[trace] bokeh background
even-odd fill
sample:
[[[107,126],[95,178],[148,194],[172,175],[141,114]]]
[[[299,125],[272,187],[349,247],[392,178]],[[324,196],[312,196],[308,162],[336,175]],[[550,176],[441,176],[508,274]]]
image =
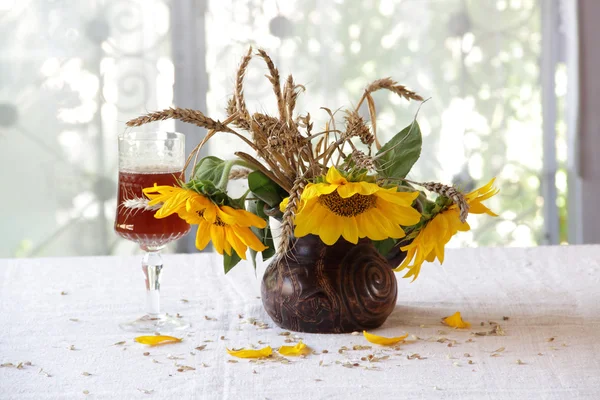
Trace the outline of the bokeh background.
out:
[[[472,231],[455,236],[450,246],[523,246],[575,243],[569,209],[569,166],[578,160],[569,147],[574,130],[573,83],[577,72],[573,51],[576,46],[577,19],[571,1],[547,0],[383,0],[379,1],[171,0],[22,1],[0,0],[0,167],[4,189],[1,197],[0,257],[26,257],[125,254],[138,251],[134,245],[114,235],[113,222],[116,206],[117,136],[125,130],[125,121],[147,112],[176,105],[206,111],[212,118],[224,119],[226,100],[231,96],[236,65],[249,46],[266,48],[284,77],[290,73],[308,89],[300,98],[297,111],[310,113],[319,126],[328,116],[320,107],[335,109],[356,105],[365,86],[373,80],[390,76],[429,99],[420,109],[418,118],[423,134],[423,154],[411,174],[411,179],[446,182],[467,190],[485,183],[494,175],[502,192],[488,202],[499,218],[469,217]],[[376,93],[379,138],[387,140],[413,120],[419,106],[385,92]],[[245,91],[250,110],[273,112],[275,105],[262,62],[253,60],[247,77]],[[206,134],[202,129],[166,120],[141,129],[177,130],[186,133],[188,150]],[[224,158],[232,157],[231,146],[238,145],[232,138],[215,138],[206,152]],[[193,240],[181,240],[170,251],[193,252]]]

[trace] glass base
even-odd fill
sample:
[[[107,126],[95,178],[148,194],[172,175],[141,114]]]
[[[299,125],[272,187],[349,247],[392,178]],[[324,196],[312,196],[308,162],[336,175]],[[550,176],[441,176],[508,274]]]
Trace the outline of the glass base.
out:
[[[136,320],[119,324],[120,328],[126,331],[133,332],[154,333],[158,332],[161,333],[173,331],[178,331],[190,328],[191,324],[184,319],[162,314],[154,316],[146,315]]]

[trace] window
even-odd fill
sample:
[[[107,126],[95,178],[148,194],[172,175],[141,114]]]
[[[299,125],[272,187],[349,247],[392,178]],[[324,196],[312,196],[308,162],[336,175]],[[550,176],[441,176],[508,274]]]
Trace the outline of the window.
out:
[[[124,129],[124,121],[145,112],[173,105],[202,109],[222,120],[237,64],[249,45],[264,47],[274,57],[283,78],[289,73],[308,90],[300,97],[298,111],[307,112],[318,122],[327,119],[320,106],[336,109],[357,102],[365,85],[378,78],[390,76],[429,99],[419,110],[419,121],[424,135],[423,154],[412,173],[412,179],[453,183],[466,190],[496,175],[502,192],[489,203],[501,217],[469,220],[473,231],[455,237],[455,246],[497,245],[526,246],[567,240],[567,148],[568,120],[565,110],[569,77],[573,72],[566,62],[565,22],[572,25],[575,17],[556,1],[514,0],[407,0],[307,2],[240,0],[118,2],[114,1],[69,3],[33,1],[26,5],[0,6],[2,85],[0,91],[0,168],[17,173],[4,175],[17,193],[2,200],[11,213],[0,228],[3,245],[0,256],[115,254],[135,251],[135,247],[112,233],[116,188],[116,135]],[[411,121],[420,106],[384,93],[377,93],[378,135],[386,140]],[[264,75],[265,66],[255,59],[246,80],[249,109],[272,110],[275,103]],[[176,129],[188,134],[188,144],[198,143],[202,130],[168,122],[145,129]],[[213,139],[209,152],[227,158],[231,138]]]

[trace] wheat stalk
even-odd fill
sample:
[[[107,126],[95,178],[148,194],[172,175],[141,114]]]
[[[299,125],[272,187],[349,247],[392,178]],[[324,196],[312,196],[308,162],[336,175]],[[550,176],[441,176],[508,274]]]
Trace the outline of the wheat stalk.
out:
[[[371,93],[379,90],[384,89],[388,90],[407,100],[423,101],[423,98],[415,92],[407,89],[405,86],[399,84],[395,81],[389,77],[387,78],[379,79],[371,83],[365,90],[366,93]]]
[[[216,121],[204,115],[202,112],[195,110],[183,108],[170,108],[161,111],[157,111],[128,121],[126,125],[130,127],[138,126],[157,121],[172,119],[180,120],[184,122],[193,124],[207,129],[211,129],[217,131],[229,132],[234,133],[233,131],[220,121]]]
[[[243,89],[243,83],[246,71],[250,61],[252,57],[252,47],[250,46],[247,54],[243,57],[237,72],[236,77],[235,96],[236,107],[241,119],[248,119],[249,115],[244,98]]]
[[[344,134],[344,138],[348,139],[354,136],[359,137],[362,143],[369,146],[374,142],[375,138],[366,125],[364,119],[360,116],[356,110],[350,111],[346,110],[346,114],[344,118],[346,122],[346,129]]]
[[[229,180],[235,180],[246,179],[251,172],[251,170],[243,168],[239,169],[232,169],[229,175]]]
[[[267,78],[271,83],[273,87],[273,90],[277,100],[277,104],[281,120],[285,121],[286,117],[285,106],[284,100],[282,95],[279,72],[269,55],[262,49],[258,49],[258,54],[265,62],[269,70],[270,75],[266,75]]]
[[[288,203],[283,213],[281,229],[281,239],[278,251],[278,257],[282,257],[289,251],[291,242],[293,237],[294,227],[294,217],[300,203],[301,195],[305,184],[305,180],[303,176],[299,176],[295,180],[290,192]]]
[[[406,180],[407,182],[419,185],[430,191],[446,197],[451,199],[458,207],[460,211],[460,215],[459,215],[461,222],[465,222],[467,218],[469,211],[469,205],[465,198],[463,194],[454,187],[435,182],[426,182],[422,183]]]

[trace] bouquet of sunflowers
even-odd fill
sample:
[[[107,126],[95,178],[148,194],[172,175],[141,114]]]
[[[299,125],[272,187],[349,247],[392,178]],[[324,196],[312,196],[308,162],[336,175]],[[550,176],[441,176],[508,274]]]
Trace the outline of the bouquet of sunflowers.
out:
[[[176,108],[155,112],[129,121],[127,126],[136,126],[155,121],[173,118],[205,128],[209,131],[187,158],[186,168],[193,162],[193,169],[188,181],[175,186],[156,186],[143,189],[150,207],[159,207],[154,217],[162,218],[175,214],[197,227],[196,246],[201,251],[211,242],[218,253],[223,254],[225,273],[247,256],[247,248],[254,263],[259,251],[264,261],[273,256],[286,257],[296,238],[316,234],[325,245],[333,245],[340,239],[356,244],[360,239],[369,238],[383,256],[395,247],[406,254],[404,260],[395,270],[409,269],[404,277],[417,277],[423,262],[444,261],[444,247],[455,233],[471,229],[466,221],[468,213],[496,215],[481,202],[497,194],[493,179],[484,186],[469,193],[461,193],[457,188],[434,182],[416,182],[405,178],[421,154],[422,136],[416,119],[385,143],[380,143],[377,136],[376,110],[373,92],[388,90],[407,100],[422,102],[424,98],[389,78],[377,80],[367,86],[356,107],[344,111],[343,126],[337,126],[333,111],[322,108],[331,117],[322,130],[314,130],[310,114],[294,115],[297,96],[306,89],[289,75],[282,85],[278,69],[265,51],[250,48],[242,60],[236,74],[234,94],[227,104],[225,121],[214,120],[195,110]],[[265,62],[269,72],[267,76],[277,101],[278,116],[248,111],[244,97],[243,82],[249,63],[254,55]],[[211,156],[198,160],[199,151],[216,134],[233,135],[252,148],[253,154],[237,151],[234,159],[224,160]],[[238,199],[228,195],[229,181],[247,179],[248,191]],[[281,241],[278,249],[274,248],[269,216],[281,221]],[[370,124],[358,113],[365,101],[368,107]],[[436,199],[430,199],[426,193],[434,194]]]

